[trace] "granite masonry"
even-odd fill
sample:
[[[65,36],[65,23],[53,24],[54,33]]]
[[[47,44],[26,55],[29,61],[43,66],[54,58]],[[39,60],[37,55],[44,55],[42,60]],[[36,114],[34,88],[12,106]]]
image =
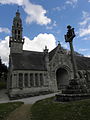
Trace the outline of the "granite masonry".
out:
[[[70,54],[70,52],[69,52],[60,45],[60,42],[52,51],[48,52],[48,49],[46,45],[45,48],[43,52],[33,51],[27,51],[23,50],[24,39],[22,34],[23,32],[22,22],[19,10],[18,12],[17,10],[16,15],[13,20],[12,31],[12,36],[10,37],[9,44],[10,49],[9,62],[9,71],[7,83],[8,95],[9,93],[10,98],[14,99],[19,98],[31,96],[43,94],[47,94],[47,93],[60,91],[66,87],[69,83],[69,80],[73,79],[74,76],[72,66]],[[75,54],[76,62],[77,65],[79,78],[82,80],[87,87],[88,91],[90,87],[90,58],[88,58],[78,54]]]

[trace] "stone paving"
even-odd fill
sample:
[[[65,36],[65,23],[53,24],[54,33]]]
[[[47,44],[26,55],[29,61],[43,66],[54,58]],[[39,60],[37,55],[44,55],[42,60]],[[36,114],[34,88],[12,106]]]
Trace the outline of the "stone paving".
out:
[[[25,103],[23,104],[32,104],[39,100],[40,100],[54,96],[56,96],[54,95],[58,93],[46,94],[48,95],[43,95],[32,97],[26,98],[15,100],[9,100],[9,99],[7,95],[7,91],[5,90],[0,90],[0,103],[5,103],[10,102],[21,101]]]

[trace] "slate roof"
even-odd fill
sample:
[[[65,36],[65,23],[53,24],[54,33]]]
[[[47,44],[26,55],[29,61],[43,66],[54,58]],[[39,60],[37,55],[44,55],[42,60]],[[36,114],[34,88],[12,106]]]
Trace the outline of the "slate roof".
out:
[[[13,69],[16,70],[40,70],[38,71],[43,70],[41,71],[45,70],[46,70],[45,65],[43,52],[28,51],[24,51],[21,53],[13,53],[12,55],[12,59]]]
[[[46,70],[45,65],[44,57],[44,53],[43,52],[29,51],[24,51],[21,53],[16,53],[12,54],[12,59],[13,69],[16,70],[35,70],[42,71]],[[86,69],[90,70],[90,58],[81,56],[75,56],[76,60],[76,63],[79,70],[86,70]],[[57,47],[50,52],[49,53],[49,60],[51,61],[57,49]]]
[[[89,57],[79,56],[81,55],[75,52],[76,54],[75,55],[76,63],[78,70],[86,70],[86,69],[90,70],[90,58]],[[52,50],[49,54],[49,60],[53,60],[52,59],[56,51],[58,46]],[[62,47],[62,49],[63,49],[63,48]]]
[[[90,70],[90,58],[89,57],[79,56],[75,56],[76,61],[77,65],[77,68],[80,70],[88,70],[86,69]]]
[[[49,52],[49,60],[51,61],[54,55],[55,54],[58,47],[59,46],[55,47],[52,51]]]

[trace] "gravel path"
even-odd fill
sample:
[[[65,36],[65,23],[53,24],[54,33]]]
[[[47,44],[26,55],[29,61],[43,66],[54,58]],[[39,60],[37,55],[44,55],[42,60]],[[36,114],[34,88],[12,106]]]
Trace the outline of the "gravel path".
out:
[[[15,110],[10,114],[6,120],[30,120],[30,111],[31,105],[30,104],[26,104],[24,105],[23,105]]]
[[[40,100],[54,96],[56,96],[54,95],[58,93],[47,94],[49,95],[43,95],[32,97],[26,98],[15,100],[9,100],[9,99],[6,93],[6,90],[0,90],[0,103],[5,103],[10,102],[21,101],[25,103],[23,105],[12,112],[11,113],[6,120],[30,120],[31,115],[30,117],[30,111],[31,105],[35,103],[36,101]]]
[[[40,100],[54,96],[56,96],[54,95],[58,93],[46,94],[48,95],[43,95],[32,97],[26,98],[15,100],[9,100],[9,99],[6,93],[6,90],[1,90],[0,93],[0,103],[5,103],[10,102],[21,101],[25,103],[23,104],[32,104],[39,100]]]

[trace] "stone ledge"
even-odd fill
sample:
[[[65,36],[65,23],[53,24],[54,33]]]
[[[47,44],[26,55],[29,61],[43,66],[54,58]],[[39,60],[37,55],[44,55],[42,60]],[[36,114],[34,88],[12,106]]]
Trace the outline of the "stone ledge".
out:
[[[56,97],[56,101],[63,102],[75,101],[80,100],[86,99],[90,99],[90,94],[57,94]]]
[[[17,94],[8,94],[10,100],[15,100],[25,98],[32,97],[36,96],[49,94],[53,92],[50,91],[43,91],[39,92],[31,93]]]

